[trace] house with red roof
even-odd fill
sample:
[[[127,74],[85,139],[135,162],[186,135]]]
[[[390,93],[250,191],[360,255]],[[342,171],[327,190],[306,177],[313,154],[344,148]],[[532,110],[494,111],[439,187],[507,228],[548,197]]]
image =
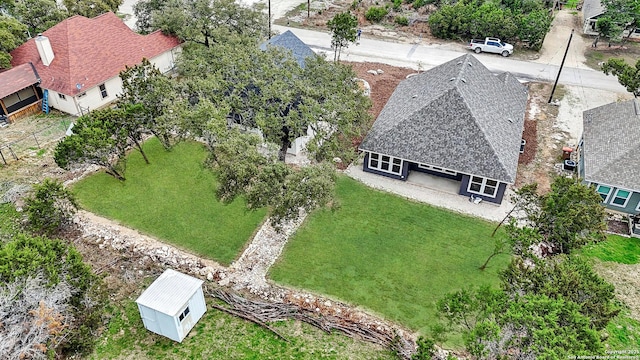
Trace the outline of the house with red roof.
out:
[[[34,66],[30,63],[26,63],[1,72],[0,73],[0,105],[0,120],[4,121],[13,122],[18,118],[39,112],[41,108],[42,91],[39,86],[40,79]]]
[[[179,39],[165,35],[159,31],[146,35],[137,34],[125,25],[112,11],[93,18],[88,18],[78,15],[68,18],[17,48],[11,52],[13,66],[32,63],[40,79],[40,87],[48,93],[47,99],[49,106],[66,113],[78,116],[92,110],[107,106],[116,100],[116,95],[122,93],[122,82],[118,74],[128,66],[134,66],[146,58],[164,73],[171,71],[175,65],[176,58],[181,49]]]

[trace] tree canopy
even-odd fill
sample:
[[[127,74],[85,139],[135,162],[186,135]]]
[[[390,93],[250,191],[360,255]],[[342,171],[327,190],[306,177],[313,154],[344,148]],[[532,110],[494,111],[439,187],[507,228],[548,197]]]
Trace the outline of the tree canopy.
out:
[[[3,325],[0,329],[0,357],[9,359],[34,358],[51,358],[55,354],[67,356],[90,353],[95,342],[95,331],[103,325],[101,315],[107,300],[101,288],[102,281],[92,273],[90,267],[82,262],[81,256],[73,247],[66,245],[62,241],[30,236],[25,234],[18,234],[9,242],[0,244],[0,321]]]
[[[612,74],[618,78],[618,82],[637,98],[640,94],[640,60],[636,61],[635,65],[627,64],[624,59],[616,58],[611,58],[601,66],[606,75]]]
[[[90,18],[92,18],[104,13],[111,11],[112,12],[117,13],[119,6],[122,4],[123,0],[63,0],[64,5],[70,14],[75,14],[84,16]]]
[[[137,26],[144,34],[159,29],[165,33],[174,35],[185,41],[190,41],[204,45],[208,47],[215,43],[223,43],[226,38],[235,35],[258,37],[266,33],[267,20],[265,15],[260,11],[262,5],[256,5],[252,7],[248,7],[232,0],[211,1],[207,0],[170,0],[166,1],[150,0],[142,0],[135,5],[134,11],[138,19]]]
[[[355,42],[357,34],[356,31],[358,24],[357,18],[348,12],[343,12],[335,15],[332,19],[327,22],[327,26],[332,34],[332,47],[334,50],[334,61],[338,61],[341,53],[343,47],[348,47],[350,43]]]
[[[12,57],[9,53],[26,41],[28,37],[27,26],[23,24],[13,17],[5,15],[0,15],[0,68],[11,68],[11,61]]]
[[[79,118],[73,128],[73,134],[66,137],[56,145],[54,159],[57,165],[68,170],[77,165],[97,165],[105,168],[107,173],[120,180],[125,180],[124,171],[126,162],[125,153],[128,146],[128,134],[127,129],[121,126],[122,122],[123,111],[108,108],[103,110],[95,110]]]

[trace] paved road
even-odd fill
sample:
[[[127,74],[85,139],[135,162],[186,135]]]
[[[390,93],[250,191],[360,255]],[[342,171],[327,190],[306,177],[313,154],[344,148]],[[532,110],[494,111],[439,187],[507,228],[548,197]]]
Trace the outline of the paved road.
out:
[[[423,70],[429,69],[468,52],[464,50],[455,50],[449,45],[429,45],[398,43],[367,38],[363,36],[359,45],[352,44],[341,56],[342,60],[363,62],[361,61],[378,62],[398,66],[416,68],[420,65]],[[486,67],[495,72],[509,71],[522,80],[532,80],[554,82],[560,66],[510,59],[494,54],[483,54],[476,56]],[[585,87],[617,92],[626,92],[625,88],[618,83],[616,77],[606,75],[601,72],[590,69],[581,69],[564,66],[559,83],[569,85]],[[295,33],[301,40],[318,52],[326,52],[329,58],[333,58],[333,51],[330,47],[330,35],[324,32],[278,26],[273,27],[282,33],[288,29]]]

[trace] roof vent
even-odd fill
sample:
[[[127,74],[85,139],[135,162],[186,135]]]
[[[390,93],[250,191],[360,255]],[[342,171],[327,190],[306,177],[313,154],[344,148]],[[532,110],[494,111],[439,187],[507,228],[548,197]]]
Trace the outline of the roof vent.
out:
[[[453,77],[449,79],[449,81],[453,81],[456,80],[456,77]]]
[[[472,63],[470,61],[468,64],[469,67],[472,67]]]
[[[513,123],[514,120],[512,118],[508,118],[508,121],[511,123]]]
[[[417,95],[415,94],[411,97],[413,98],[417,98]]]
[[[49,66],[54,59],[54,55],[51,44],[48,38],[39,33],[35,40],[36,46],[40,57],[44,66]]]
[[[457,64],[457,65],[461,65],[462,63],[462,61],[458,61]]]
[[[468,82],[465,80],[467,79],[462,78],[460,80],[464,83]]]

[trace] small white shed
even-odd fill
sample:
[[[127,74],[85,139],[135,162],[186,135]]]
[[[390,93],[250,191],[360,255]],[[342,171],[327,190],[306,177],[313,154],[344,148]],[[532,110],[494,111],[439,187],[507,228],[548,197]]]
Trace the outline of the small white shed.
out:
[[[155,280],[136,300],[145,328],[153,332],[167,337],[178,342],[182,341],[206,311],[206,306],[202,288],[203,281],[199,279],[181,273],[168,268],[164,273]]]

